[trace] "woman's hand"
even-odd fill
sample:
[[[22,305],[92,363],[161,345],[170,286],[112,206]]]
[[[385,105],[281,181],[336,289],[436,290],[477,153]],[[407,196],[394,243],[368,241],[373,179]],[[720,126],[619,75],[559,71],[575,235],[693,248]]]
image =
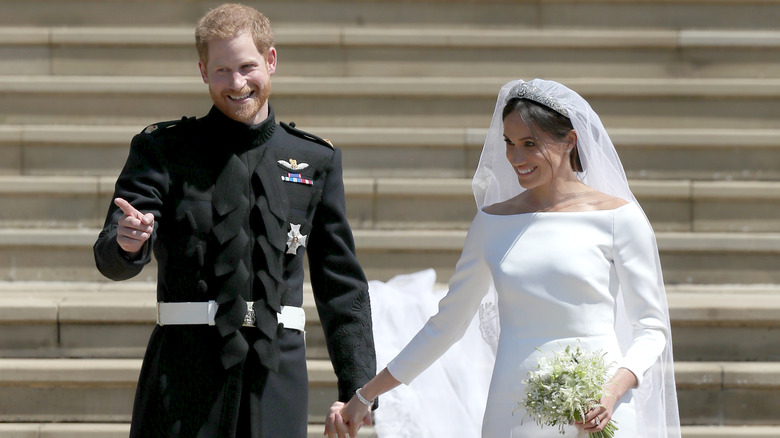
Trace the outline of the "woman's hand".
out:
[[[579,429],[580,428],[588,433],[595,433],[604,429],[612,418],[614,407],[618,399],[611,394],[607,393],[599,402],[600,406],[598,406],[587,413],[586,414],[583,422],[577,424]]]
[[[599,405],[587,412],[582,422],[574,423],[578,429],[590,433],[595,433],[604,429],[611,419],[617,402],[629,389],[637,386],[638,381],[635,375],[629,370],[625,368],[619,368],[615,374],[605,386],[604,391],[605,395],[599,401]]]

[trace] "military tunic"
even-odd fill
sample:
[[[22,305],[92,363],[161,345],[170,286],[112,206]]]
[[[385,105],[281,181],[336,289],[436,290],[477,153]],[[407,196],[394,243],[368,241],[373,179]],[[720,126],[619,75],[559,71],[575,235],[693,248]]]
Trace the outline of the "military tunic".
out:
[[[353,237],[346,218],[340,151],[322,140],[283,124],[276,124],[271,106],[267,120],[252,127],[230,119],[214,107],[207,116],[153,125],[134,137],[126,164],[116,182],[114,197],[122,197],[141,212],[155,214],[155,230],[137,258],[131,258],[117,245],[117,221],[124,214],[112,203],[103,229],[93,247],[97,268],[111,280],[125,280],[138,274],[154,255],[158,264],[157,299],[163,302],[203,302],[215,299],[219,305],[214,325],[155,326],[144,358],[133,410],[131,437],[230,437],[301,438],[306,437],[308,394],[304,333],[278,325],[276,314],[282,306],[303,306],[304,252],[308,255],[310,280],[328,349],[338,380],[339,401],[349,401],[356,388],[374,376],[376,367],[366,280],[356,258]],[[257,327],[241,327],[250,302],[257,316]]]

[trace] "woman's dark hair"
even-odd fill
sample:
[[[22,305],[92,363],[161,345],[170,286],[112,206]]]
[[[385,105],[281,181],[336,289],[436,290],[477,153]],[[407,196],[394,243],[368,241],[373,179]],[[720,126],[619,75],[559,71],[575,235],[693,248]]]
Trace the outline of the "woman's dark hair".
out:
[[[525,120],[532,129],[536,127],[554,139],[554,140],[563,141],[566,135],[574,129],[570,119],[551,109],[534,101],[528,99],[515,97],[508,100],[502,112],[502,121],[510,114],[514,112],[518,112],[522,119]],[[570,155],[570,163],[573,170],[577,172],[582,172],[583,168],[579,156],[577,146],[574,146]]]

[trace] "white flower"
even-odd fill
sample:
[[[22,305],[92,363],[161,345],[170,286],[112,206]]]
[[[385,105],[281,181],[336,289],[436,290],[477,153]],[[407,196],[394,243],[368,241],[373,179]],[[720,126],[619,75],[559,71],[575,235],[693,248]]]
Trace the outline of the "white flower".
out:
[[[558,426],[560,434],[564,434],[564,426],[581,420],[587,412],[598,406],[601,398],[605,395],[604,390],[609,366],[605,362],[605,353],[584,351],[578,346],[567,346],[551,356],[547,354],[539,358],[536,370],[529,372],[528,379],[523,381],[525,385],[525,399],[517,404],[526,410],[526,414],[541,426]],[[595,438],[611,438],[617,429],[611,420],[602,431],[589,435]]]

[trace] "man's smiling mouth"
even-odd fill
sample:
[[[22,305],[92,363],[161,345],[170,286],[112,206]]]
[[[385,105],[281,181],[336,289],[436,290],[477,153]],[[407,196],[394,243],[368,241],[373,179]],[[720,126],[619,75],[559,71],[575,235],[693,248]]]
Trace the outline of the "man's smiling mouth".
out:
[[[238,101],[246,99],[250,97],[254,94],[254,91],[249,91],[251,92],[244,94],[246,95],[236,96],[229,95],[227,96],[230,100],[237,101]]]

